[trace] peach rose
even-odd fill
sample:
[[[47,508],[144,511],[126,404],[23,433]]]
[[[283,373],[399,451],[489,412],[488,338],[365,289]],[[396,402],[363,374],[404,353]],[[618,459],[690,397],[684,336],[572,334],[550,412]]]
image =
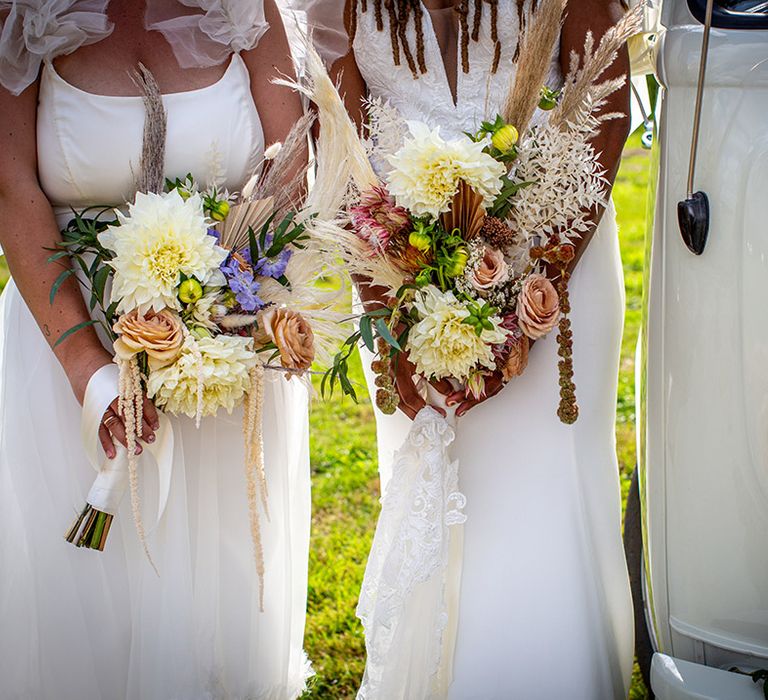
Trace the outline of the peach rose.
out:
[[[313,333],[309,323],[299,313],[283,308],[270,308],[261,314],[260,320],[264,331],[272,342],[276,345],[281,357],[281,363],[284,368],[299,371],[304,371],[310,367],[314,359],[315,354]]]
[[[112,328],[119,336],[114,343],[115,353],[122,359],[129,359],[141,352],[147,352],[150,369],[158,369],[172,363],[178,356],[184,340],[182,322],[178,314],[168,309],[164,309],[158,313],[152,312],[142,315],[135,310],[121,316]]]
[[[518,299],[516,312],[520,329],[530,338],[535,340],[542,337],[552,330],[558,322],[560,309],[558,293],[550,281],[544,276],[540,274],[531,274],[524,282]]]
[[[528,363],[528,357],[530,344],[527,336],[523,335],[518,341],[511,343],[510,352],[501,368],[502,375],[505,382],[522,374]]]
[[[508,266],[501,251],[489,246],[485,246],[483,256],[473,271],[471,277],[471,283],[474,288],[479,291],[484,291],[489,289],[503,281],[508,277]]]

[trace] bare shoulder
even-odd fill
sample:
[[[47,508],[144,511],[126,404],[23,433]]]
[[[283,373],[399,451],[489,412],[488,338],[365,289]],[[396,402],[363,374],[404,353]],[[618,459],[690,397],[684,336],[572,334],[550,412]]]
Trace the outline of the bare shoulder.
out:
[[[579,0],[579,3],[569,3],[564,21],[563,30],[564,37],[571,36],[575,39],[581,34],[581,42],[583,45],[583,38],[587,31],[591,31],[599,37],[610,27],[616,24],[627,11],[623,0]]]
[[[282,16],[274,0],[264,0],[265,18],[269,26],[256,47],[242,54],[252,76],[269,75],[270,79],[278,73],[292,73],[292,60]]]

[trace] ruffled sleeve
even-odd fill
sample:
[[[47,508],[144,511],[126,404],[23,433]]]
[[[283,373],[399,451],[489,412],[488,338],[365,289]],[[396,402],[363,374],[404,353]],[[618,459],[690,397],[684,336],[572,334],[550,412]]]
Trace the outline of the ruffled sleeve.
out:
[[[160,31],[169,43],[180,66],[184,68],[207,67],[223,63],[232,53],[253,49],[269,27],[265,17],[263,0],[180,0],[180,4],[198,11],[180,15],[178,4],[174,10],[166,0],[147,0],[146,29]]]
[[[42,63],[72,52],[84,45],[95,43],[109,35],[114,27],[106,15],[107,0],[0,0],[0,30],[0,84],[15,95],[19,94],[36,80]]]
[[[351,47],[350,38],[346,29],[345,16],[346,0],[281,0],[288,10],[294,13],[298,24],[305,26],[317,51],[329,67],[337,60],[347,54]]]

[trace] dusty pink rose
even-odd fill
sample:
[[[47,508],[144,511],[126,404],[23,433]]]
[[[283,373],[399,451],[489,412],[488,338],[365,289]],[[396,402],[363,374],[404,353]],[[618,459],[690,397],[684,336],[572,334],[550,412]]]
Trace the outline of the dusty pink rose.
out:
[[[508,266],[501,251],[489,246],[485,246],[483,256],[472,272],[471,279],[471,283],[474,288],[479,291],[485,291],[504,281],[508,276]]]
[[[501,370],[504,381],[509,381],[513,378],[522,374],[528,363],[528,359],[530,343],[528,337],[524,336],[509,344],[509,354],[502,363]]]
[[[119,336],[114,344],[115,354],[126,361],[142,351],[147,353],[150,368],[156,369],[169,365],[177,358],[184,340],[181,319],[173,310],[165,309],[156,313],[152,312],[142,315],[135,310],[121,316],[112,328]]]
[[[264,331],[277,347],[281,358],[281,363],[284,368],[301,372],[309,368],[314,360],[315,353],[313,332],[309,323],[297,312],[282,308],[270,308],[262,314],[260,320]]]
[[[516,312],[519,326],[526,336],[534,340],[542,337],[551,331],[558,322],[560,309],[558,293],[550,281],[544,276],[540,274],[531,274],[524,282],[518,299]]]

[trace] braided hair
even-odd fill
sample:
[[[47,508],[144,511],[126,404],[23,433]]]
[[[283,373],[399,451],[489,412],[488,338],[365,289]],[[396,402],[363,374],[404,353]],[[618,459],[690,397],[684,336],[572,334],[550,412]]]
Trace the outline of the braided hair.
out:
[[[377,31],[384,31],[384,12],[388,15],[390,39],[394,63],[399,66],[404,59],[415,78],[427,72],[425,60],[423,23],[424,9],[421,0],[352,0],[348,5],[349,12],[348,19],[350,38],[354,39],[356,30],[358,9],[364,13],[368,11],[368,6],[372,3]],[[483,13],[487,4],[491,23],[491,38],[494,43],[494,58],[491,71],[495,73],[498,67],[501,53],[501,47],[498,34],[498,4],[500,0],[460,0],[455,8],[459,22],[461,65],[464,73],[469,73],[469,40],[478,42]],[[416,47],[411,46],[407,34],[408,23],[413,19],[416,37]],[[518,0],[517,5],[521,23],[523,19],[522,0]]]

